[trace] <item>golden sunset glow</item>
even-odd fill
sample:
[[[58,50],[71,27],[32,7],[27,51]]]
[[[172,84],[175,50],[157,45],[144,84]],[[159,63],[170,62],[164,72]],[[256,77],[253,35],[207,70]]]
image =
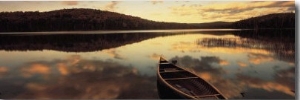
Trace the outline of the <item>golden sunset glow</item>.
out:
[[[50,74],[50,68],[47,66],[46,65],[37,63],[38,64],[33,64],[29,67],[23,68],[22,70],[24,78],[25,77],[30,77],[35,74],[40,74],[45,75]]]
[[[78,8],[86,8],[102,10],[110,11],[139,17],[146,19],[157,21],[169,22],[192,23],[198,23],[220,21],[224,21],[231,22],[252,17],[264,15],[272,13],[295,12],[295,1],[217,1],[203,1],[199,0],[191,1],[160,1],[156,0],[146,1],[133,1],[126,0],[122,1],[0,1],[0,12],[21,11],[48,11],[61,9]]]
[[[107,50],[103,50],[103,52],[105,52],[110,56],[114,58],[121,59],[126,59],[119,54],[118,53],[115,49],[109,49]]]
[[[210,73],[202,73],[198,74],[198,75],[205,80],[209,81],[213,80],[212,74],[211,76]]]
[[[258,55],[250,55],[249,58],[249,62],[257,65],[258,64],[264,63],[265,62],[269,62],[275,60],[271,57],[269,57]]]
[[[70,73],[69,72],[67,68],[66,64],[62,63],[58,63],[57,65],[58,69],[62,75],[66,75]]]
[[[222,60],[218,63],[222,66],[225,66],[231,64],[229,62],[225,60]]]
[[[273,92],[274,91],[280,91],[286,94],[293,96],[296,95],[291,91],[291,87],[287,86],[288,85],[278,83],[271,81],[262,80],[257,78],[247,77],[243,77],[247,79],[242,79],[241,81],[237,83],[233,83],[233,81],[229,81],[218,76],[219,75],[214,75],[210,73],[206,72],[201,72],[196,74],[205,80],[210,82],[217,86],[219,86],[218,87],[220,91],[224,90],[223,94],[227,96],[225,97],[237,97],[244,90],[246,86],[253,87],[251,88],[263,89],[267,91]],[[225,91],[229,89],[230,88],[234,91]],[[222,81],[221,83],[219,82]]]
[[[81,60],[82,57],[77,55],[72,55],[58,61],[50,62],[42,64],[41,62],[30,63],[28,66],[24,66],[17,71],[21,73],[26,79],[34,75],[38,76],[42,76],[41,80],[57,79],[57,81],[49,84],[47,83],[36,82],[32,81],[25,84],[23,88],[26,89],[26,92],[18,94],[15,98],[34,98],[38,99],[53,98],[61,99],[62,98],[66,98],[79,99],[112,99],[117,98],[125,92],[128,91],[142,89],[138,91],[144,92],[142,94],[150,91],[140,91],[145,89],[143,84],[147,84],[148,88],[152,89],[156,88],[154,84],[152,84],[150,80],[146,78],[140,77],[138,73],[139,73],[138,69],[120,65],[112,62],[106,62],[95,60]],[[0,73],[7,71],[7,67],[0,67]],[[109,74],[108,75],[106,71],[98,70],[102,68],[113,72]],[[138,96],[142,97],[145,95],[133,94],[128,94],[135,97]],[[55,75],[57,70],[62,76],[58,77]],[[76,60],[76,64],[80,64],[80,66],[73,64]],[[27,92],[33,94],[28,96]],[[47,78],[44,76],[53,77],[51,78]],[[74,76],[78,75],[74,80]],[[80,71],[77,69],[84,69]],[[70,76],[64,76],[68,74]],[[78,93],[76,95],[73,93]],[[94,69],[97,68],[97,70]]]
[[[248,65],[246,63],[242,62],[237,62],[237,64],[241,67],[247,67]]]
[[[5,67],[0,67],[0,73],[3,73],[8,71],[9,70]]]
[[[1,67],[0,65],[0,78],[2,78],[5,74],[5,72],[6,74],[8,70],[7,67]]]
[[[80,56],[76,55],[72,55],[72,56],[68,58],[68,63],[72,65],[74,65],[78,63],[81,59]]]
[[[159,60],[161,55],[155,53],[149,56],[149,57],[154,60]]]
[[[11,96],[8,98],[27,99],[25,98],[44,99],[129,99],[158,99],[157,74],[157,68],[160,55],[169,61],[177,60],[177,65],[182,68],[194,73],[214,86],[228,99],[295,99],[295,74],[296,64],[292,54],[281,53],[275,50],[274,46],[283,45],[287,45],[276,40],[263,42],[255,39],[245,39],[245,37],[233,35],[235,33],[225,32],[221,34],[210,32],[187,32],[180,34],[158,33],[136,34],[132,33],[108,35],[105,36],[116,36],[117,38],[107,42],[114,45],[114,42],[124,42],[124,44],[114,47],[101,48],[95,51],[81,52],[74,52],[64,51],[65,47],[59,47],[64,49],[44,50],[40,51],[36,50],[28,51],[10,51],[12,48],[0,50],[0,82],[1,96]],[[129,38],[130,43],[125,43],[128,41],[118,41],[118,37],[125,39],[128,37],[134,37],[138,38]],[[111,2],[107,9],[118,9],[118,7],[114,8],[113,5],[118,5],[117,3]],[[63,2],[71,6],[79,3],[77,2]],[[152,3],[156,5],[164,4],[166,1]],[[99,37],[99,40],[106,40],[106,38]],[[88,44],[91,42],[83,42],[79,44]],[[288,48],[285,51],[293,50],[293,48]],[[97,41],[92,38],[87,40]],[[241,93],[245,94],[244,98]],[[221,42],[214,42],[215,40]]]
[[[26,85],[26,89],[27,88],[31,90],[34,90],[41,91],[46,89],[46,87],[40,84],[34,83],[29,83]]]

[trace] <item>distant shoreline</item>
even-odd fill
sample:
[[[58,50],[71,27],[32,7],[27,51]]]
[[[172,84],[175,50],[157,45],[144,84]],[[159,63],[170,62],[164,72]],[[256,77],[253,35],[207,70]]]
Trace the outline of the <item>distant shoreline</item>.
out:
[[[263,30],[295,30],[295,28],[283,28],[279,29],[275,28],[271,28],[255,29],[231,29],[227,28],[229,29],[160,29],[136,30],[107,30],[83,31],[50,31],[32,32],[0,32],[0,35],[7,34],[105,34],[122,33],[170,33],[187,32],[211,32],[228,31],[243,31],[250,30],[248,31]]]
[[[150,30],[151,29],[147,30],[109,30],[87,31],[49,31],[33,32],[0,32],[0,34],[20,34],[18,33],[27,34],[53,34],[51,33],[58,34],[66,34],[70,33],[77,34],[102,34],[119,33],[168,33],[185,32],[201,32],[218,31],[235,31],[248,30],[252,30],[250,29],[154,29]]]
[[[46,12],[0,12],[0,32],[32,32],[59,31],[87,31],[110,30],[150,30],[189,29],[254,29],[277,28],[295,28],[295,13],[279,13],[249,18],[234,22],[220,22],[222,21],[207,23],[186,23],[164,22],[158,22],[137,17],[113,12],[105,11],[90,9],[61,9],[63,10],[58,10]]]

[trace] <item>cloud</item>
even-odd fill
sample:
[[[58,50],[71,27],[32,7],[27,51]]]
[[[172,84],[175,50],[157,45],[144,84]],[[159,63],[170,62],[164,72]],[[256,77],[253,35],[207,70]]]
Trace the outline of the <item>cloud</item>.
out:
[[[75,65],[80,61],[81,61],[81,57],[78,55],[71,55],[71,56],[67,58],[67,60],[68,64]]]
[[[247,67],[248,65],[246,63],[238,61],[237,64],[241,67]]]
[[[123,59],[123,60],[127,58],[121,56],[116,49],[109,49],[107,50],[103,50],[103,52],[106,52],[108,54],[112,57],[116,59]]]
[[[57,65],[59,72],[63,75],[68,75],[69,73],[69,71],[66,65],[67,64],[62,63],[58,63]]]
[[[176,7],[170,7],[171,10],[173,14],[176,14],[181,16],[196,15],[200,14],[200,12],[199,11],[202,6],[201,5],[193,4],[191,5],[183,5]]]
[[[35,74],[39,74],[46,75],[50,74],[50,69],[47,65],[38,63],[34,63],[28,67],[23,67],[21,70],[22,73],[24,77],[30,77],[34,75]]]
[[[154,53],[154,54],[147,56],[154,60],[160,60],[158,59],[162,56],[161,55]]]
[[[261,1],[257,1],[255,2],[245,3],[239,2],[229,3],[219,4],[215,4],[203,7],[202,7],[201,11],[202,10],[206,12],[216,12],[223,13],[234,14],[246,11],[257,9],[267,8],[284,7],[290,7],[295,6],[294,3],[295,2],[289,1],[267,1],[259,2]]]
[[[229,65],[229,62],[225,60],[220,60],[219,63],[219,65],[224,66]]]
[[[170,60],[176,60],[178,61],[178,65],[184,67],[188,68],[192,68],[192,69],[197,71],[206,72],[206,71],[217,75],[217,74],[221,74],[226,72],[218,67],[213,66],[214,64],[212,63],[216,63],[218,64],[223,61],[224,61],[217,57],[212,56],[208,56],[200,57],[199,59],[195,59],[189,56],[185,56],[183,57],[175,57]]]
[[[113,1],[109,2],[107,5],[106,4],[104,9],[111,11],[113,11],[118,7],[116,7],[119,2],[117,1]]]
[[[154,5],[159,4],[159,3],[163,3],[163,1],[155,0],[151,0],[153,1],[149,1]]]
[[[28,83],[28,85],[27,83],[25,87],[31,90],[37,91],[41,91],[46,89],[46,86],[41,84],[33,83]]]
[[[63,6],[64,5],[71,6],[78,5],[78,2],[76,1],[62,1]]]
[[[289,68],[284,70],[278,70],[277,69],[276,74],[274,79],[277,80],[275,81],[281,84],[283,84],[287,86],[291,89],[295,90],[295,83],[294,85],[295,81],[295,74],[296,76],[295,71],[295,67],[291,67],[293,68]]]
[[[238,13],[250,10],[264,8],[282,7],[289,7],[294,6],[293,3],[294,2],[281,1],[271,2],[266,1],[262,2],[257,1],[257,2],[244,3],[238,2],[233,3],[217,4],[212,5],[203,7],[202,9],[203,11],[212,12],[228,13],[231,14]]]
[[[266,55],[251,53],[248,55],[249,59],[248,59],[250,63],[258,65],[259,64],[272,61],[274,60],[274,58],[270,56]]]
[[[196,17],[200,20],[202,19],[206,20],[217,21],[223,20],[221,21],[235,21],[240,20],[246,18],[273,13],[290,12],[294,9],[291,7],[295,7],[295,5],[294,1],[256,1],[254,2],[236,2],[222,3],[218,3],[203,5],[186,5],[176,6],[170,7],[171,10],[173,14],[181,16],[191,16]]]
[[[292,81],[285,81],[287,80],[282,81],[278,81],[278,79],[276,79],[279,76],[275,76],[275,81],[268,81],[257,78],[250,77],[245,75],[239,74],[237,75],[238,81],[239,79],[241,83],[239,84],[246,84],[250,87],[252,88],[263,89],[270,92],[277,91],[282,92],[289,95],[294,96],[296,95],[290,90],[294,90],[295,89],[294,84],[294,82]],[[292,73],[294,73],[293,71]],[[294,75],[293,77],[295,77]]]
[[[8,71],[7,67],[4,67],[0,66],[0,73],[4,73]]]

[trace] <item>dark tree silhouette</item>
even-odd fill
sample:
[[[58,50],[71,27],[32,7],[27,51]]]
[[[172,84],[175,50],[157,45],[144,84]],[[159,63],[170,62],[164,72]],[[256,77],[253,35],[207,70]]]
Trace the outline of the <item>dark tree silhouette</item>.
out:
[[[195,26],[187,24],[181,23],[175,23],[157,22],[136,17],[128,15],[121,14],[113,12],[105,11],[90,9],[65,9],[61,10],[58,10],[46,12],[4,12],[0,13],[0,32],[21,32],[28,31],[26,32],[37,31],[63,31],[94,30],[116,30],[149,29],[177,29],[196,28]]]
[[[232,23],[233,22],[219,22],[191,24],[183,23],[159,22],[144,19],[137,17],[132,16],[118,13],[93,9],[64,9],[60,10],[56,10],[47,12],[23,12],[19,11],[15,12],[0,12],[0,32],[27,32],[50,31],[73,31],[96,30],[123,30],[160,29],[184,29],[207,28],[268,28],[295,28],[295,13],[289,13],[273,14],[257,17],[250,18]]]
[[[276,14],[271,14],[262,16],[254,17],[247,19],[241,20],[234,23],[233,22],[233,27],[236,28],[240,28],[255,29],[272,28],[295,28],[295,13],[278,13]]]

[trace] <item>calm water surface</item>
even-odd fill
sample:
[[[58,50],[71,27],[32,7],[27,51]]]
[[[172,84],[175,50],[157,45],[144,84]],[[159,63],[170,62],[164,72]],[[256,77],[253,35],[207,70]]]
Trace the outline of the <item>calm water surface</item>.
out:
[[[192,71],[215,86],[228,98],[253,99],[295,99],[295,41],[279,36],[286,36],[287,33],[293,38],[295,32],[293,33],[283,31],[281,35],[270,36],[256,35],[247,36],[252,32],[237,32],[225,31],[223,32],[206,32],[146,33],[131,33],[99,34],[79,35],[74,34],[38,35],[28,35],[20,34],[0,35],[0,98],[66,98],[71,99],[75,98],[79,99],[106,98],[132,99],[137,98],[150,98],[158,99],[156,83],[156,70],[159,56],[162,56],[169,60],[174,59],[178,60],[178,65],[186,68]],[[244,96],[240,95],[244,92]]]

